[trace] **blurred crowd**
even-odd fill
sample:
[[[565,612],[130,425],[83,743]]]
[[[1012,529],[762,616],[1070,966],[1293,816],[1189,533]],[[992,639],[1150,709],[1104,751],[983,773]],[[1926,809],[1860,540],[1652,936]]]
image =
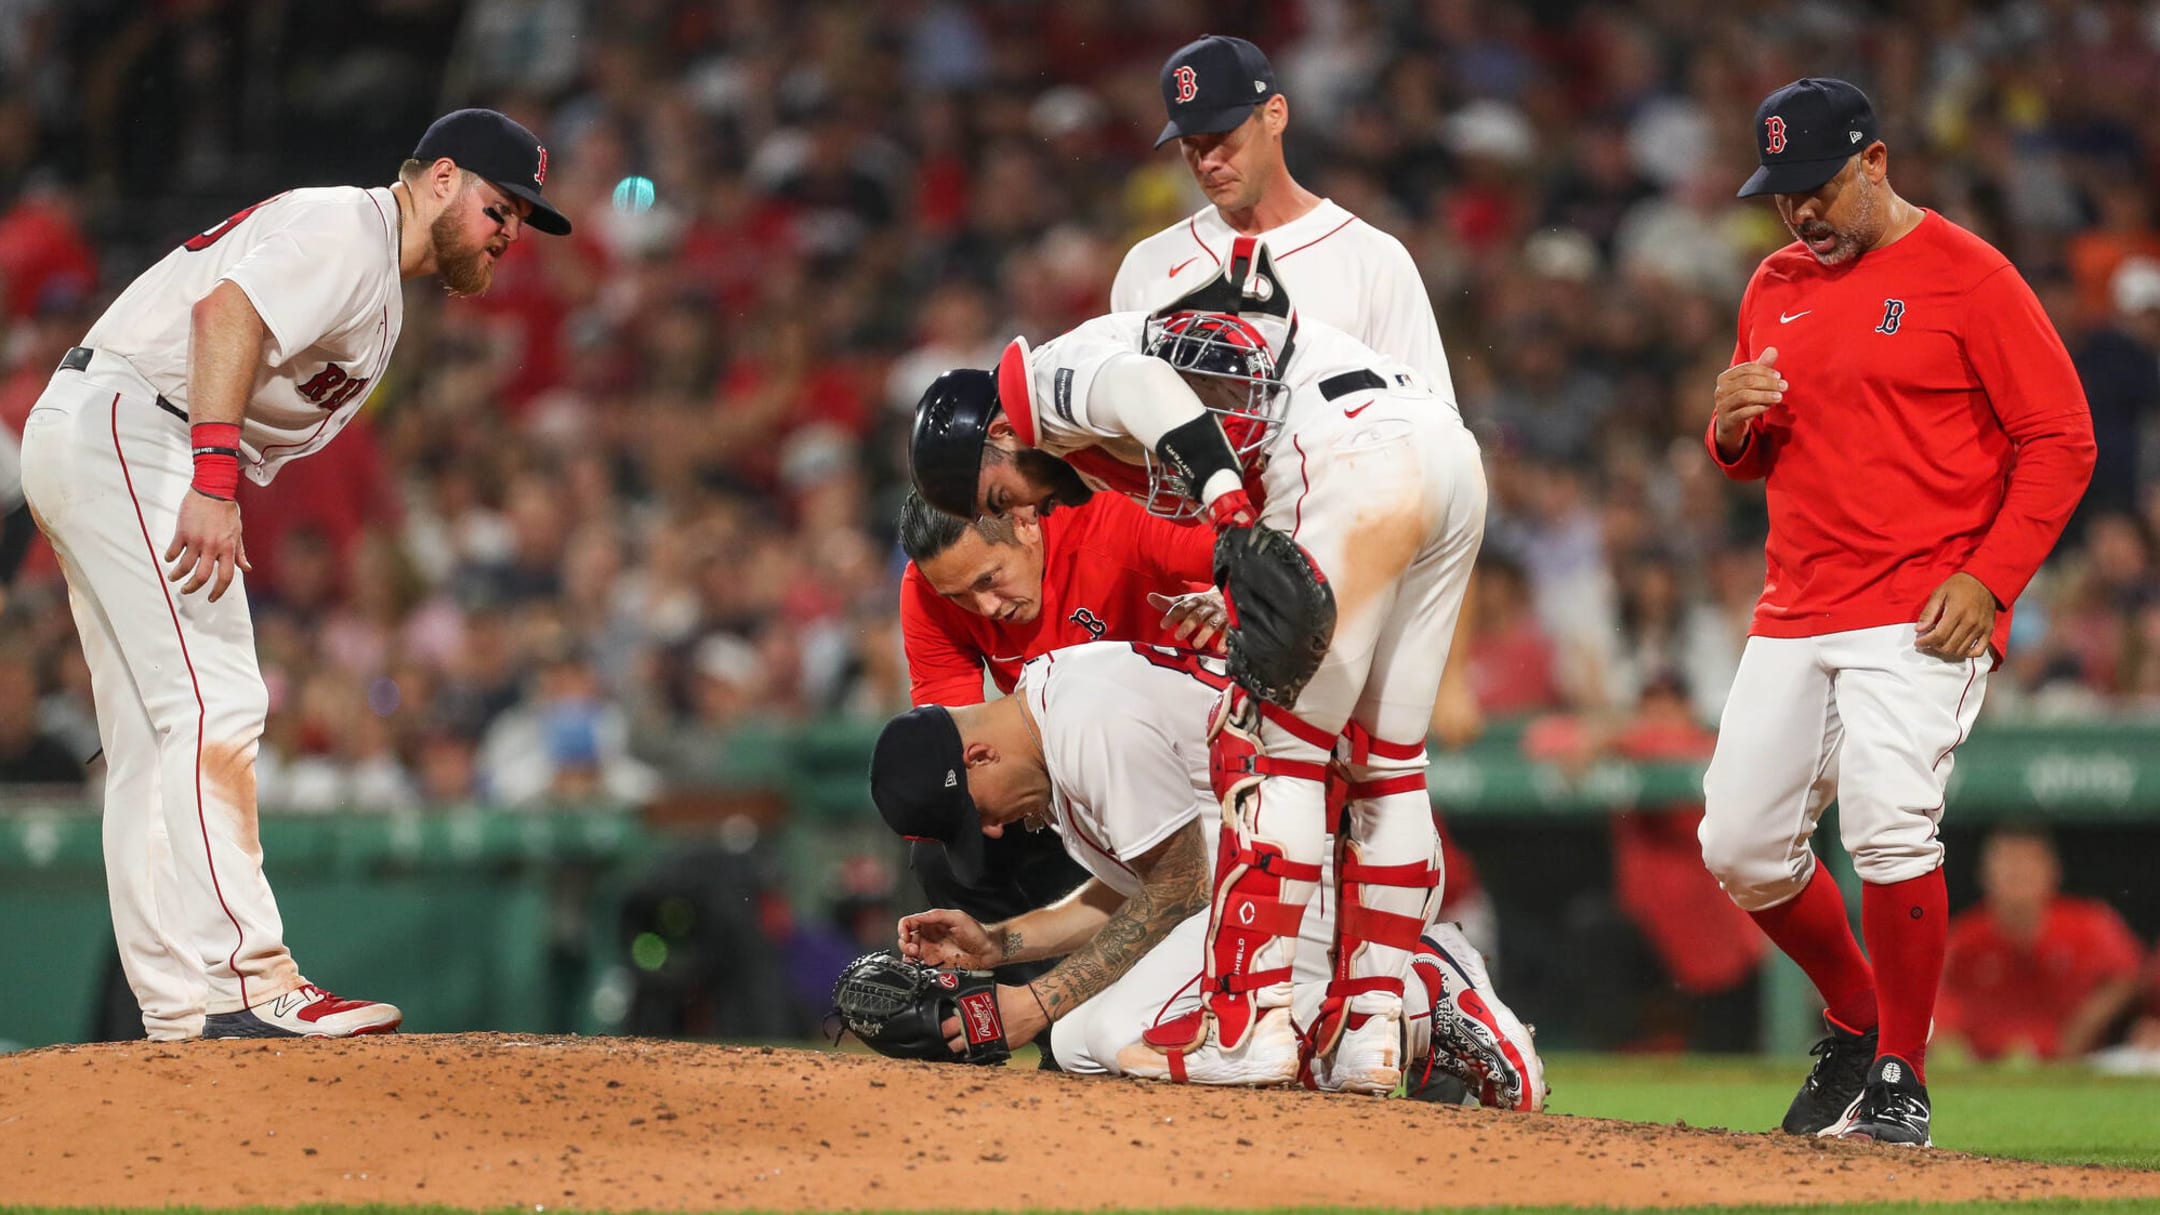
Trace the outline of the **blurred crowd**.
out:
[[[183,237],[292,184],[385,183],[433,115],[465,103],[498,106],[542,134],[550,150],[549,196],[578,224],[572,240],[520,242],[479,302],[414,285],[398,355],[358,425],[244,500],[254,616],[273,709],[260,760],[261,802],[278,811],[648,799],[665,790],[727,784],[761,728],[904,708],[908,689],[895,616],[901,444],[916,395],[943,368],[988,365],[1011,335],[1042,340],[1102,310],[1123,250],[1202,204],[1174,149],[1154,150],[1162,59],[1199,32],[1241,33],[1270,53],[1291,103],[1291,172],[1407,245],[1435,302],[1463,409],[1486,450],[1494,501],[1467,658],[1488,723],[1554,713],[1622,721],[1651,699],[1696,728],[1715,722],[1762,578],[1760,487],[1728,485],[1701,451],[1713,377],[1730,362],[1738,294],[1759,257],[1788,239],[1766,205],[1732,198],[1754,161],[1748,119],[1764,92],[1802,74],[1846,76],[1872,92],[1897,189],[2003,247],[2037,289],[2074,355],[2093,407],[2101,464],[2070,534],[2018,605],[2007,668],[1989,682],[1988,717],[2060,718],[2160,711],[2160,436],[2146,418],[2160,396],[2160,148],[2147,117],[2160,97],[2160,6],[2086,0],[1908,4],[1393,0],[809,0],[351,0],[20,0],[0,7],[0,423],[16,431],[58,358],[128,279]],[[58,569],[42,550],[10,593],[0,625],[0,781],[74,781],[98,743]]]

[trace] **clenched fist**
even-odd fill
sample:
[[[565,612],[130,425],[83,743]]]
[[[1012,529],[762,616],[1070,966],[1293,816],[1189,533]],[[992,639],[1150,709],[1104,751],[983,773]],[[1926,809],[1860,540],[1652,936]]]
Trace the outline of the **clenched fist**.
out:
[[[1715,438],[1720,458],[1727,460],[1735,458],[1742,448],[1750,422],[1781,401],[1788,384],[1775,368],[1778,355],[1776,347],[1767,347],[1755,361],[1741,363],[1729,368],[1718,376],[1714,399]]]

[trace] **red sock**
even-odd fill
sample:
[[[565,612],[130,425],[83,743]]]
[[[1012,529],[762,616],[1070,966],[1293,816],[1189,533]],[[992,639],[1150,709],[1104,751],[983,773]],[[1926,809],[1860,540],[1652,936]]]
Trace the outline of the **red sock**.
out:
[[[1845,1028],[1860,1033],[1877,1026],[1876,977],[1851,930],[1843,898],[1832,876],[1818,863],[1801,895],[1778,906],[1749,913],[1776,945],[1802,968],[1824,999],[1829,1017]]]
[[[1862,922],[1881,990],[1881,1034],[1878,1055],[1895,1055],[1911,1064],[1917,1079],[1925,1083],[1924,1057],[1945,956],[1947,939],[1947,892],[1941,867],[1921,877],[1887,885],[1864,884]]]

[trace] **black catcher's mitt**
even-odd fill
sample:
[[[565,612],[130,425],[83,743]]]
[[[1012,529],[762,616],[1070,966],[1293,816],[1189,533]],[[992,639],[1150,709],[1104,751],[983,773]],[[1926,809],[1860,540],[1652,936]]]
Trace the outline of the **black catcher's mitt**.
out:
[[[1333,592],[1308,553],[1286,533],[1262,524],[1225,529],[1218,538],[1214,555],[1214,577],[1224,595],[1229,621],[1226,636],[1229,676],[1255,697],[1291,710],[1330,647],[1337,614]]]
[[[886,951],[858,957],[842,971],[834,991],[834,1011],[846,1028],[879,1054],[894,1058],[979,1064],[1000,1064],[1010,1057],[991,972],[936,968]],[[966,1049],[956,1054],[947,1044],[941,1023],[957,1015]]]

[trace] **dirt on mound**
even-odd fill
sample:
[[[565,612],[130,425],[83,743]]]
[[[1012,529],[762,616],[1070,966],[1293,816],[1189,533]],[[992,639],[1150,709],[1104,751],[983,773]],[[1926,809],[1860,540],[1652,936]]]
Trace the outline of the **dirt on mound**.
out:
[[[649,1041],[473,1034],[328,1041],[145,1043],[45,1048],[0,1059],[0,1204],[125,1206],[362,1203],[577,1209],[1125,1208],[1337,1205],[1407,1207],[1520,1203],[1661,1204],[2160,1195],[2160,1173],[2037,1165],[1937,1152],[1287,1092],[1228,1091],[896,1062],[846,1054]]]

